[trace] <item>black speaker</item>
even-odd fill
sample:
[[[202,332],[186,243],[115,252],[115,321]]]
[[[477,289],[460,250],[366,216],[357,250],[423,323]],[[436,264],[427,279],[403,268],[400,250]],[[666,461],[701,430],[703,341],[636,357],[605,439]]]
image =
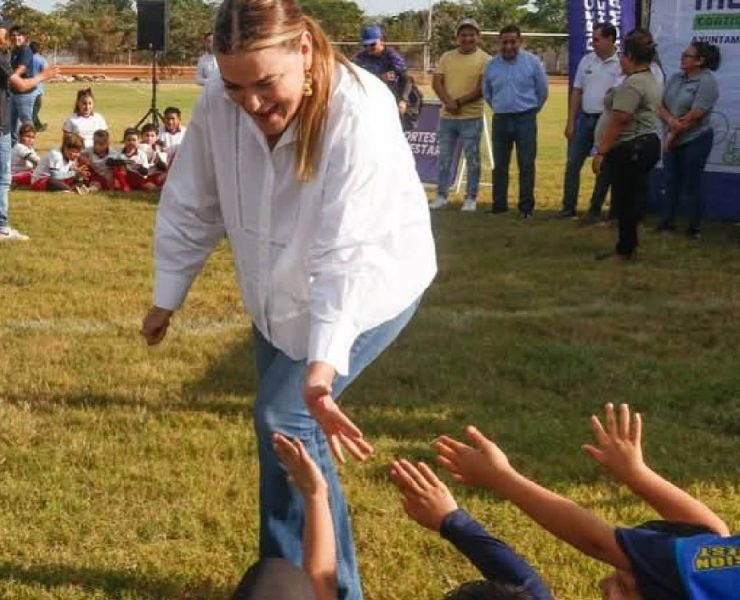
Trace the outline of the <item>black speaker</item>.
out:
[[[166,51],[168,32],[168,13],[167,0],[137,0],[137,49],[142,50]]]

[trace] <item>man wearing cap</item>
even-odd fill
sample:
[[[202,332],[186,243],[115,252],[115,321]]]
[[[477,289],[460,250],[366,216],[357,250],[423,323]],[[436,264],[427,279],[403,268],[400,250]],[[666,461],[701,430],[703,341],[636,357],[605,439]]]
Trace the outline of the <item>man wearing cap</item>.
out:
[[[517,25],[512,24],[501,29],[499,40],[501,53],[490,61],[484,75],[483,90],[484,97],[494,111],[493,126],[494,165],[493,213],[505,213],[508,209],[509,166],[513,148],[515,144],[519,169],[519,215],[523,218],[531,217],[534,209],[535,165],[537,146],[537,115],[548,97],[548,83],[542,64],[536,56],[522,48],[521,31]]]
[[[8,216],[8,195],[11,179],[11,90],[21,93],[31,91],[40,83],[56,75],[58,68],[48,68],[34,76],[24,78],[20,75],[15,73],[10,61],[9,45],[7,36],[10,25],[6,20],[0,18],[0,242],[16,240],[28,240],[29,237],[10,227]]]
[[[614,25],[607,23],[600,23],[594,26],[592,36],[593,51],[583,56],[578,65],[570,97],[568,119],[564,135],[568,141],[568,151],[563,190],[562,208],[556,217],[565,219],[576,217],[576,213],[580,184],[580,172],[594,145],[594,134],[598,120],[604,109],[604,98],[608,90],[613,87],[621,72],[620,62],[616,49],[617,30]],[[590,212],[585,221],[600,219],[600,213],[608,188],[608,183],[604,175],[597,177],[592,196],[591,207],[598,207],[595,213]]]
[[[387,84],[397,99],[400,115],[404,114],[408,106],[412,85],[405,61],[399,53],[386,45],[381,28],[377,23],[363,27],[360,40],[363,50],[356,55],[354,62],[359,66],[374,74]]]
[[[440,150],[437,198],[429,206],[434,209],[443,208],[448,202],[447,197],[451,181],[453,155],[458,142],[462,142],[467,163],[468,173],[466,196],[462,206],[463,211],[476,211],[480,176],[480,142],[483,122],[484,106],[482,95],[482,78],[490,58],[488,54],[479,48],[480,28],[473,18],[464,18],[458,25],[456,31],[458,47],[443,54],[433,78],[433,88],[443,105],[440,117],[438,133]]]

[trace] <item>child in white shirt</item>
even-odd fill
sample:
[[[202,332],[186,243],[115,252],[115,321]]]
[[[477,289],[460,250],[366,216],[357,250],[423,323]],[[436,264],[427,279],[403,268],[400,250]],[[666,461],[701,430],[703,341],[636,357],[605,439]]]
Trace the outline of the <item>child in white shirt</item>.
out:
[[[161,187],[166,179],[167,165],[167,155],[163,148],[163,144],[158,140],[159,132],[156,126],[151,123],[146,123],[141,130],[141,142],[139,146],[146,154],[150,166],[148,175],[149,179]]]
[[[165,109],[164,114],[164,127],[159,130],[159,139],[168,159],[168,165],[172,164],[178,148],[182,141],[186,132],[186,126],[182,125],[181,118],[181,112],[179,108],[171,106]]]
[[[93,140],[93,148],[84,154],[91,167],[91,174],[89,186],[91,190],[113,190],[126,192],[130,191],[124,166],[125,162],[117,151],[111,149],[109,143],[109,133],[104,130],[99,130],[94,133]]]
[[[146,150],[139,146],[139,131],[135,128],[127,128],[124,133],[124,146],[121,152],[121,158],[125,160],[126,176],[128,184],[132,190],[155,191],[158,189],[157,185],[152,181],[148,177],[150,166]]]
[[[108,130],[108,126],[106,121],[102,115],[94,112],[94,98],[91,88],[78,90],[73,113],[64,121],[63,128],[65,132],[78,134],[83,138],[85,149],[91,149],[93,145],[93,136],[95,131],[102,130]]]
[[[84,143],[80,135],[64,132],[60,149],[52,149],[40,160],[33,173],[32,178],[31,189],[35,191],[57,191],[70,192],[75,191],[81,194],[87,193],[88,189],[86,185],[90,175],[90,167],[79,160],[84,147]]]
[[[36,131],[32,123],[26,122],[20,126],[18,133],[19,142],[12,148],[11,155],[11,164],[12,186],[30,186],[34,168],[38,165],[40,158],[34,148],[36,135]]]

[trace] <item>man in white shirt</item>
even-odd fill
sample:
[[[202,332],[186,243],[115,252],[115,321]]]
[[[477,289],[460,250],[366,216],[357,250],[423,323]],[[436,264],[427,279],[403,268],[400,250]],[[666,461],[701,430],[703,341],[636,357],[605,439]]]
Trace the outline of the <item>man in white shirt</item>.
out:
[[[213,53],[213,36],[212,32],[208,32],[203,35],[204,53],[199,57],[196,70],[196,83],[201,86],[205,85],[207,81],[213,77],[217,77],[219,73],[219,68],[215,57]]]
[[[603,110],[603,103],[607,90],[613,87],[621,72],[620,63],[616,48],[617,30],[611,23],[601,23],[594,26],[592,39],[594,51],[585,55],[578,65],[570,98],[568,119],[564,135],[568,141],[568,154],[563,189],[562,210],[557,214],[557,218],[573,218],[577,216],[577,206],[580,183],[580,172],[586,159],[590,154],[594,144],[594,134],[597,122]],[[592,195],[591,206],[599,206],[599,213],[608,189],[608,184],[604,178],[597,178]]]

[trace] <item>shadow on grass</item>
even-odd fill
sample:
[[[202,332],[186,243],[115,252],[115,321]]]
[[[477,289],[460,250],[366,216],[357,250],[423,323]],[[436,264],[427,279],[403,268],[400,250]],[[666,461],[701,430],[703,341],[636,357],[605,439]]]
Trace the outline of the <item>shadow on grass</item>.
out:
[[[220,587],[209,582],[175,581],[154,578],[150,576],[131,572],[101,568],[91,568],[63,565],[44,565],[24,566],[3,560],[0,564],[0,580],[12,581],[29,586],[40,586],[53,593],[53,589],[59,587],[77,586],[92,591],[100,590],[111,600],[138,598],[149,600],[179,599],[184,600],[222,600],[230,597],[233,590]]]

